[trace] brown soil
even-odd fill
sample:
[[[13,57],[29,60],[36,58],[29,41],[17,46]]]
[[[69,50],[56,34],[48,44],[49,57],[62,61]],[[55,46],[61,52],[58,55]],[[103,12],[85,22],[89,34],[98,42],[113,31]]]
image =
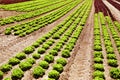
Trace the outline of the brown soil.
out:
[[[92,80],[92,74],[91,76],[92,68],[92,56],[91,52],[92,54],[92,50],[93,34],[93,18],[94,10],[94,6],[93,4],[92,9],[90,15],[84,28],[76,44],[75,48],[72,53],[72,55],[70,59],[68,64],[66,66],[65,70],[61,75],[60,80]]]
[[[118,22],[120,22],[120,11],[117,9],[107,1],[105,0],[103,0],[103,1],[110,10],[111,12]]]
[[[31,34],[27,36],[22,38],[15,36],[11,35],[7,36],[3,34],[0,35],[1,39],[0,40],[0,48],[1,52],[0,52],[2,56],[0,56],[0,62],[1,64],[4,63],[11,57],[15,55],[15,53],[22,51],[24,48],[32,44],[32,42],[33,42],[40,37],[49,31],[55,26],[60,23],[69,15],[76,9],[79,5],[73,9],[65,15],[51,24],[50,24],[47,26],[35,32],[34,32]],[[6,59],[7,57],[7,60]]]

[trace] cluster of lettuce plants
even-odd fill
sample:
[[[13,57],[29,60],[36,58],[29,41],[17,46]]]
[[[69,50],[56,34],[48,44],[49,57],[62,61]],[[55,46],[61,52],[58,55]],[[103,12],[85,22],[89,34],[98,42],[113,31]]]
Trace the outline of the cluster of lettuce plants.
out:
[[[27,47],[21,52],[17,54],[12,58],[9,60],[7,64],[2,64],[4,65],[0,66],[1,74],[2,77],[5,74],[7,74],[3,72],[7,72],[11,70],[11,77],[9,78],[3,78],[6,79],[10,80],[13,79],[21,79],[26,71],[31,69],[32,67],[32,73],[35,78],[37,78],[41,77],[45,75],[45,71],[48,69],[49,69],[50,64],[56,62],[52,67],[53,67],[53,70],[49,72],[48,76],[50,80],[57,80],[62,72],[63,72],[64,68],[64,67],[67,63],[67,58],[69,58],[71,54],[70,54],[75,45],[80,34],[83,28],[84,27],[79,25],[83,25],[82,23],[80,24],[81,20],[83,20],[83,18],[87,20],[88,14],[91,7],[92,3],[92,0],[89,2],[91,3],[90,5],[88,1],[87,3],[84,3],[84,5],[82,5],[71,15],[64,21],[59,25],[55,27],[50,31],[46,34],[34,42],[33,43],[32,45]],[[59,34],[60,38],[59,37],[57,44],[55,38],[53,38],[54,34]],[[42,55],[43,60],[40,61],[38,65],[34,67],[33,64],[37,64],[36,61],[37,60],[40,58],[41,58]],[[58,54],[61,51],[61,57],[63,58],[58,58],[56,61],[55,58]],[[82,10],[85,13],[83,17],[81,17],[80,18]],[[44,54],[48,49],[49,49],[48,54]],[[54,43],[55,43],[55,47],[54,45],[53,48],[50,48]],[[18,67],[14,69],[14,65],[15,66],[18,65]],[[64,47],[62,46],[65,46],[63,50],[60,50]],[[18,69],[19,73],[16,72]],[[85,12],[86,8],[88,10]],[[31,56],[31,57],[29,56],[30,54]],[[18,76],[19,75],[21,76]]]
[[[78,0],[77,2],[75,1],[71,3],[66,5],[63,7],[47,15],[41,17],[37,19],[33,20],[29,22],[24,23],[17,25],[6,28],[5,33],[7,35],[11,34],[13,32],[14,35],[19,35],[21,37],[25,36],[37,30],[38,30],[43,27],[46,26],[46,25],[51,23],[58,19],[64,15],[68,12],[80,2]]]
[[[94,49],[94,53],[93,51],[94,59],[93,58],[94,62],[93,69],[94,67],[93,78],[95,80],[104,80],[105,79],[104,72],[103,58],[102,48],[101,37],[100,29],[98,15],[97,13],[95,14],[94,15],[94,47],[93,45]]]
[[[119,30],[119,23],[117,21],[113,22],[109,16],[106,16],[106,21],[108,24],[111,34],[112,37],[116,45],[116,47],[118,51],[119,53],[120,51],[120,37],[118,32]],[[111,65],[116,68],[111,68],[110,71],[110,76],[115,79],[120,79],[120,75],[119,77],[120,73],[120,69],[116,67],[118,66],[116,56],[115,54],[111,54],[110,56],[109,54],[109,58],[113,59],[111,61]],[[115,29],[115,25],[117,27],[118,31]]]
[[[24,2],[20,4],[17,3],[16,5],[14,4],[8,5],[4,5],[0,8],[2,8],[6,10],[19,11],[23,11],[21,12],[26,11],[24,12],[28,11],[32,11],[43,8],[44,7],[55,4],[56,2],[56,4],[62,0],[55,1],[51,0],[47,0],[43,1],[44,0],[40,1],[36,0],[37,1],[34,1],[26,3]]]
[[[82,18],[88,19],[84,17],[85,16],[88,16],[89,11],[85,12],[84,15],[81,19],[80,19],[79,15],[80,16],[79,14],[77,17],[75,15],[76,19],[72,25],[71,25],[69,30],[67,30],[64,34],[64,36],[61,36],[67,39],[59,38],[63,40],[62,42],[66,42],[67,43],[63,45],[66,46],[62,49],[61,54],[61,56],[64,58],[58,58],[60,59],[56,60],[56,62],[53,66],[53,70],[51,70],[48,74],[49,79],[53,79],[58,80],[60,75],[63,70],[65,65],[66,65],[67,61],[65,60],[70,57],[71,54],[70,54],[74,47],[76,43],[83,28],[83,26],[77,26],[80,25],[84,25],[81,23],[79,23],[83,21],[80,21],[84,19]],[[92,4],[85,3],[90,6],[84,7],[84,9],[88,8],[86,9],[89,10],[91,5]],[[89,2],[92,3],[92,1]],[[68,41],[65,40],[68,39]]]

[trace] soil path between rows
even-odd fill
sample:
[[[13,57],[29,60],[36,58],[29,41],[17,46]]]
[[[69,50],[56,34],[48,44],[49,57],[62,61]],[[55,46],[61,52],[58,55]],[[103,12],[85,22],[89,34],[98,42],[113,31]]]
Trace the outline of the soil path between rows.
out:
[[[83,31],[82,31],[80,36],[77,42],[74,50],[72,54],[74,54],[70,57],[73,58],[69,61],[68,66],[67,64],[64,72],[63,71],[61,78],[60,76],[60,80],[92,80],[92,74],[91,76],[92,70],[92,48],[93,44],[92,46],[93,40],[93,27],[94,23],[93,22],[94,10],[94,6],[93,4],[92,9],[88,18],[86,25],[84,26]]]
[[[83,4],[81,3],[78,5],[69,12],[62,17],[51,24],[50,24],[47,26],[39,30],[34,32],[29,35],[27,35],[27,36],[22,38],[15,36],[11,35],[7,36],[5,35],[1,35],[0,42],[0,51],[1,49],[0,54],[0,65],[6,62],[6,61],[17,53],[21,51],[26,47],[30,45],[36,40],[46,33],[52,29],[57,25],[60,23],[69,15],[79,7],[79,5]]]

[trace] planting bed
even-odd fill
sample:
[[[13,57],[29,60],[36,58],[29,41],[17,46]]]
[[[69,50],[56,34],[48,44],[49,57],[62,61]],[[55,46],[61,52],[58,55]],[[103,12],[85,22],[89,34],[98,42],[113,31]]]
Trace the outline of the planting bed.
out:
[[[119,5],[120,7],[119,0],[110,0],[30,0],[32,1],[20,2],[22,3],[6,4],[7,5],[1,4],[0,7],[0,80],[119,80],[120,78],[120,20],[119,13]]]

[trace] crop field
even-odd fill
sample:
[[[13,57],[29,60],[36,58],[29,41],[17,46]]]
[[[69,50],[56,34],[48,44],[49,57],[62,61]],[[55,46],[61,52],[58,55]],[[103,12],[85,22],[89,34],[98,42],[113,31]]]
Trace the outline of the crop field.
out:
[[[0,58],[0,80],[120,80],[120,0],[4,0],[0,2]]]

